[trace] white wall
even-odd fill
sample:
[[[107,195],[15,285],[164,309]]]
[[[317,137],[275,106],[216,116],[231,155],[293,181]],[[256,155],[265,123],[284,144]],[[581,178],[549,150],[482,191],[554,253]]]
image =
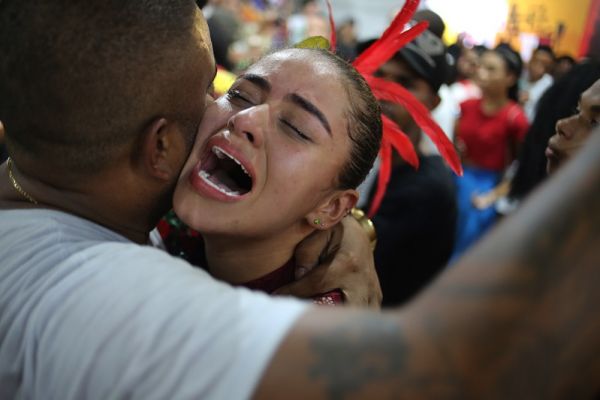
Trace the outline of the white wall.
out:
[[[403,6],[405,0],[331,0],[334,16],[336,23],[340,23],[352,16],[356,22],[356,28],[359,40],[375,38],[380,36],[398,10]],[[422,1],[421,8],[425,5],[426,1]]]

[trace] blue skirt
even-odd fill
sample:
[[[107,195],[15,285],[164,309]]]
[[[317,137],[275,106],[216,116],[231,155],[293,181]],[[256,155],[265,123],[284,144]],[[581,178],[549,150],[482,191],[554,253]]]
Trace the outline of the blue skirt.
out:
[[[502,176],[501,172],[486,170],[473,167],[465,166],[463,177],[456,177],[458,212],[457,231],[455,241],[455,246],[451,260],[453,261],[461,255],[470,247],[495,223],[497,216],[494,205],[482,210],[474,207],[472,200],[475,195],[481,194],[489,191],[498,185]]]

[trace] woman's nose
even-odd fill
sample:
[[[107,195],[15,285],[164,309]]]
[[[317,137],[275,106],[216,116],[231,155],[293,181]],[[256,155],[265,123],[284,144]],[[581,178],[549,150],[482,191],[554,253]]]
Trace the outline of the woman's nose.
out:
[[[229,119],[227,126],[231,133],[242,137],[251,143],[252,145],[257,147],[262,146],[268,125],[268,107],[265,103],[242,110]]]

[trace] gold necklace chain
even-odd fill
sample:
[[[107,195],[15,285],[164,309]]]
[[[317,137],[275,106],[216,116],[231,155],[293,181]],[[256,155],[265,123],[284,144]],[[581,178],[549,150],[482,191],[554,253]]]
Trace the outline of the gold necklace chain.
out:
[[[15,178],[13,174],[12,167],[12,161],[10,157],[7,160],[7,167],[9,178],[11,182],[13,187],[16,191],[30,202],[36,205],[39,203],[29,194],[23,189],[22,188]]]

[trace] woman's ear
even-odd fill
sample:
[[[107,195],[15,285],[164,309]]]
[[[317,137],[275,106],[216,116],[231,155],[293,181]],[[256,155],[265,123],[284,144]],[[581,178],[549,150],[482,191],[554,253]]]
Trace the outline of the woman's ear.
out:
[[[347,189],[349,190],[337,191],[331,195],[325,200],[314,210],[306,216],[307,222],[315,228],[320,229],[327,229],[339,222],[343,217],[347,215],[352,208],[356,205],[359,195],[357,191],[352,189]]]
[[[171,181],[178,175],[185,160],[186,154],[186,147],[181,133],[175,123],[163,118],[158,118],[150,123],[143,133],[143,137],[141,145],[141,162],[144,168],[150,176],[166,181]]]

